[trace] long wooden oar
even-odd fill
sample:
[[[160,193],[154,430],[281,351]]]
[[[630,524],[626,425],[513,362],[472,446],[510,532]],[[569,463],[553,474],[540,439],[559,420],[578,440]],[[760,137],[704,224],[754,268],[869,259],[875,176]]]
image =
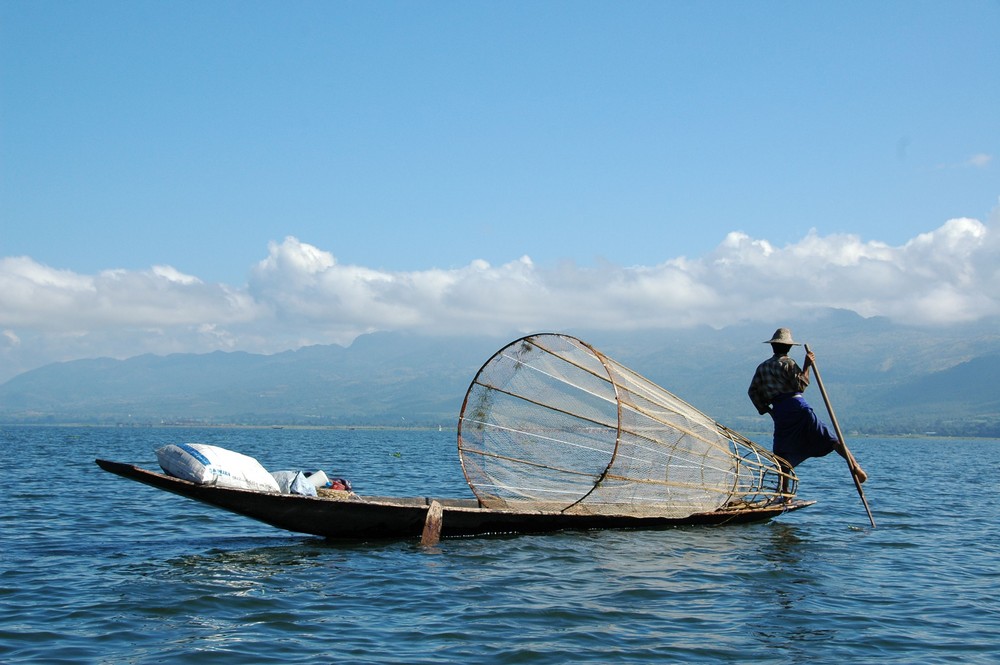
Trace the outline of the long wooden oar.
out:
[[[861,483],[858,477],[857,468],[857,463],[847,446],[821,378],[819,370],[814,359],[812,366],[816,381],[826,406],[836,434],[845,454],[844,455],[849,467],[853,479],[859,495],[865,508],[873,529],[876,525],[864,494]],[[807,343],[804,347],[807,354],[811,353]]]

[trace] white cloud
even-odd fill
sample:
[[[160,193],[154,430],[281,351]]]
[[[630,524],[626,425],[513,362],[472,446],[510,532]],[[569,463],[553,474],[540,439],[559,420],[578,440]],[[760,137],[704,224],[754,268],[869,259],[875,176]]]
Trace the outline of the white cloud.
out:
[[[0,331],[0,345],[4,348],[18,347],[21,342],[20,338],[11,330]]]
[[[992,161],[993,157],[990,154],[980,153],[969,158],[966,163],[969,166],[980,168],[986,168]]]
[[[166,280],[172,282],[185,285],[199,284],[202,282],[197,277],[186,275],[181,273],[171,266],[153,266],[151,273],[155,276]]]
[[[90,331],[125,326],[164,328],[205,323],[223,323],[244,322],[257,318],[256,305],[245,292],[223,285],[206,285],[196,278],[184,275],[169,266],[157,266],[147,271],[106,270],[96,275],[82,275],[41,265],[27,257],[0,258],[0,324],[13,330],[24,329],[40,332]]]
[[[938,166],[939,169],[953,169],[976,168],[982,169],[986,168],[992,163],[993,155],[985,153],[976,153],[960,163],[945,163]]]
[[[396,272],[342,264],[331,253],[291,237],[268,245],[268,256],[252,267],[247,287],[210,284],[165,265],[143,271],[107,270],[94,275],[83,275],[42,265],[27,257],[0,258],[0,381],[31,367],[57,360],[104,355],[122,357],[148,352],[239,350],[268,353],[315,343],[349,343],[359,334],[375,330],[411,330],[434,334],[479,333],[505,334],[569,328],[666,328],[699,324],[722,325],[751,320],[770,321],[820,308],[836,307],[913,324],[960,324],[1000,313],[1000,217],[995,211],[988,223],[966,218],[954,219],[897,247],[851,235],[821,235],[814,229],[797,242],[781,248],[739,232],[729,233],[715,250],[702,258],[673,257],[656,266],[622,267],[604,264],[586,268],[570,263],[539,267],[527,256],[496,267],[479,259],[459,268]]]

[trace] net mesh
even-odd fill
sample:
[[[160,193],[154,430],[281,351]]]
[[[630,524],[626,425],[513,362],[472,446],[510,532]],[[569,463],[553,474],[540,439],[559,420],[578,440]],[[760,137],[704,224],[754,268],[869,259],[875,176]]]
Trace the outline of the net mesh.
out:
[[[481,369],[467,391],[459,421],[458,444],[462,466],[469,485],[483,506],[496,509],[539,510],[600,514],[655,515],[674,517],[757,505],[794,494],[796,480],[790,470],[785,474],[777,457],[730,429],[723,427],[671,393],[607,357],[577,338],[559,334],[539,334],[518,339],[496,353]]]

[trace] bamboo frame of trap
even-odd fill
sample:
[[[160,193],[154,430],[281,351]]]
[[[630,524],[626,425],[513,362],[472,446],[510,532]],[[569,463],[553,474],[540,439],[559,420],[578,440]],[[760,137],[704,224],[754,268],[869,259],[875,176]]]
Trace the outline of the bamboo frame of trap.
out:
[[[505,346],[481,367],[467,392],[459,419],[458,444],[463,474],[483,507],[519,510],[547,510],[568,513],[683,517],[697,513],[757,507],[792,499],[797,488],[797,479],[787,462],[737,432],[720,424],[678,397],[576,338],[565,334],[544,333],[523,337]]]

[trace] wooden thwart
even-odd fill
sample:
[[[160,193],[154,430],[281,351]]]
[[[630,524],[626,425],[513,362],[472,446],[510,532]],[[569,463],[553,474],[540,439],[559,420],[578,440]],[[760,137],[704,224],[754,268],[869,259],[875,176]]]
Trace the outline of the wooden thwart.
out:
[[[428,509],[421,539],[421,545],[426,546],[431,546],[437,544],[440,538],[443,521],[443,507],[438,501],[432,500]]]

